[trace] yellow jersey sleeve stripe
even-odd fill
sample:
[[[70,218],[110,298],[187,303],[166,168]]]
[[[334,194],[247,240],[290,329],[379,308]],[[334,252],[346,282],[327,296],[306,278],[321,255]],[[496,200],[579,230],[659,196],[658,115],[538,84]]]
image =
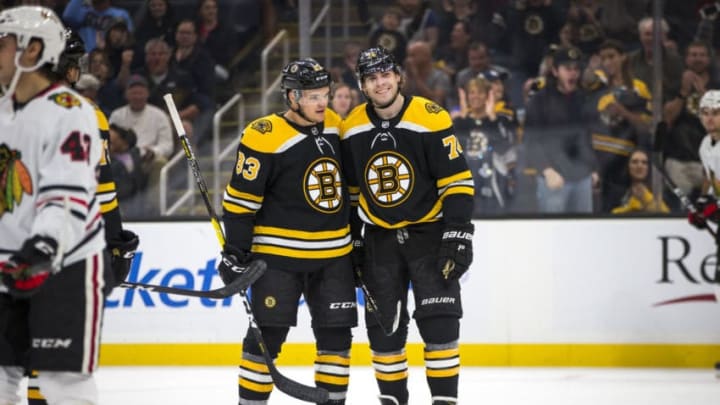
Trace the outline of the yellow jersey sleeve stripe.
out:
[[[118,200],[114,199],[109,202],[100,204],[100,210],[102,214],[104,214],[118,208]]]
[[[227,203],[229,202],[223,202],[223,208],[227,211],[236,214],[253,214],[255,211],[246,208],[238,205]]]
[[[226,191],[230,196],[259,203],[263,202],[264,197],[242,192],[236,189],[229,185],[226,187]]]
[[[466,194],[472,196],[474,196],[474,191],[475,191],[473,187],[465,186],[453,186],[448,188],[442,193],[441,198],[444,198],[450,195],[461,194]]]
[[[448,177],[442,178],[437,180],[436,184],[439,189],[444,187],[454,182],[464,180],[472,179],[472,174],[469,169],[467,170]]]
[[[116,190],[116,186],[114,182],[105,182],[107,183],[102,183],[98,184],[97,191],[99,193],[111,192]]]

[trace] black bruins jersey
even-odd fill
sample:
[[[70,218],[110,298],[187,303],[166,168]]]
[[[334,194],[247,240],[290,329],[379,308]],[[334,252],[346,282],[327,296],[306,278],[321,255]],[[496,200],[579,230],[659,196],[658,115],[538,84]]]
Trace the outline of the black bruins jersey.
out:
[[[236,248],[252,251],[255,256],[265,259],[270,267],[289,270],[312,270],[321,265],[318,260],[328,260],[347,255],[351,250],[348,197],[341,171],[339,135],[340,116],[327,109],[324,124],[302,127],[292,123],[278,113],[255,120],[245,128],[237,153],[236,167],[225,192],[223,204],[225,226],[229,244]]]
[[[363,222],[390,229],[421,223],[436,222],[444,217],[446,222],[468,222],[472,214],[474,188],[472,175],[468,167],[448,113],[436,103],[420,97],[406,97],[403,107],[396,117],[390,120],[382,120],[369,105],[363,104],[355,108],[342,124],[340,132],[346,175],[352,203],[359,206],[357,213]]]
[[[109,125],[106,116],[92,100],[86,100],[94,106],[103,145],[103,151],[99,165],[98,184],[96,195],[100,204],[100,208],[105,224],[106,242],[112,241],[119,235],[122,230],[122,223],[116,191],[116,185],[114,181],[110,164],[109,151]]]

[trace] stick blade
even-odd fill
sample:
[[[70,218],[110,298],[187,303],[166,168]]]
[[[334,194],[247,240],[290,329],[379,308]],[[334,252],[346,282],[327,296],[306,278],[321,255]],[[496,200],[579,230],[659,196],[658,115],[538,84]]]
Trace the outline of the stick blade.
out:
[[[329,392],[325,389],[320,387],[308,386],[296,381],[290,379],[280,374],[276,367],[274,366],[269,366],[269,370],[275,385],[282,392],[297,399],[307,402],[314,403],[326,403],[329,399]]]

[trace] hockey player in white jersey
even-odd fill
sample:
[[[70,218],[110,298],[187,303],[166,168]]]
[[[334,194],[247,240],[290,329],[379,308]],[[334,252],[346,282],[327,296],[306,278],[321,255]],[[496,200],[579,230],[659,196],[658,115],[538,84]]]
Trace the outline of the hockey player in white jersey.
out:
[[[39,385],[49,405],[97,405],[97,391],[92,375],[97,365],[103,305],[103,289],[108,273],[108,256],[105,252],[104,232],[99,203],[95,195],[97,186],[96,169],[101,157],[98,124],[93,107],[70,88],[53,83],[48,72],[57,61],[65,45],[65,29],[57,16],[48,8],[23,6],[0,11],[0,79],[4,92],[0,102],[0,272],[2,279],[0,290],[0,405],[19,403],[18,387],[26,369],[40,370]]]
[[[689,223],[701,229],[707,227],[707,220],[717,224],[720,220],[720,208],[717,200],[720,195],[720,142],[720,95],[720,90],[709,90],[702,97],[699,105],[701,121],[707,133],[700,144],[699,153],[705,176],[701,196],[695,201],[696,211],[689,213]]]

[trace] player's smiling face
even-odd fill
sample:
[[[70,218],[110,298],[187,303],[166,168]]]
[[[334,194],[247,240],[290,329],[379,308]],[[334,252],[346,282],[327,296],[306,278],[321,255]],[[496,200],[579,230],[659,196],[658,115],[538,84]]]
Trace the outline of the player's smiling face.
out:
[[[391,69],[387,71],[367,74],[363,80],[363,89],[367,97],[370,98],[374,105],[386,105],[391,102],[396,95],[397,94],[400,81],[400,75]]]
[[[0,37],[0,84],[7,86],[9,85],[15,72],[16,38],[12,35],[5,35]]]

